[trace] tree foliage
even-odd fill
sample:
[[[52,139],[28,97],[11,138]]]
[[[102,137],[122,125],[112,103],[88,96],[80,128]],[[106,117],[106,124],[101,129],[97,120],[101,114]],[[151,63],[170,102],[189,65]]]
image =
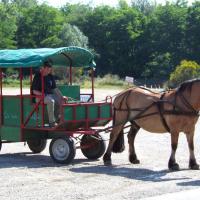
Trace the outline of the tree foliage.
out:
[[[144,82],[152,81],[163,82],[169,79],[171,74],[182,60],[192,60],[200,63],[200,33],[200,2],[196,2],[191,5],[187,5],[187,0],[177,0],[172,3],[167,2],[163,5],[156,4],[154,0],[132,0],[131,5],[127,4],[126,0],[118,0],[118,6],[114,7],[106,6],[91,7],[93,5],[75,4],[66,3],[62,8],[55,8],[45,3],[39,4],[37,0],[0,0],[0,48],[25,48],[56,47],[74,45],[91,49],[96,54],[97,72],[98,75],[104,75],[108,73],[120,75],[120,77],[131,76]]]
[[[14,5],[3,2],[5,3],[0,3],[0,49],[9,48],[15,48],[16,41],[15,40],[15,34],[17,29],[16,18],[16,9]]]
[[[181,61],[180,65],[177,66],[175,70],[170,75],[169,86],[173,86],[172,87],[176,86],[182,82],[190,79],[197,78],[200,76],[200,65],[193,61],[190,61],[184,60],[182,61]]]

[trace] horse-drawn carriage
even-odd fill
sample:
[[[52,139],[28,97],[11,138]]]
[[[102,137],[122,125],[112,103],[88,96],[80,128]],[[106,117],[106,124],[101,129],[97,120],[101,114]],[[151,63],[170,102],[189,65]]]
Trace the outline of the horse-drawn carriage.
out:
[[[111,107],[112,102],[111,98],[107,98],[104,102],[94,102],[94,93],[93,72],[94,58],[92,53],[85,49],[76,47],[66,47],[51,49],[50,48],[38,49],[1,50],[0,53],[0,151],[3,144],[13,142],[26,142],[33,153],[39,153],[43,151],[47,143],[47,139],[52,139],[49,148],[50,154],[53,160],[59,163],[69,163],[75,158],[76,149],[75,140],[80,142],[80,149],[85,156],[90,159],[96,159],[103,155],[105,148],[105,143],[102,137],[98,133],[97,128],[104,126],[112,119],[112,111]],[[42,83],[42,94],[39,98],[41,100],[34,104],[31,99],[36,96],[32,94],[24,94],[23,85],[23,77],[24,71],[29,72],[30,76],[30,87],[33,79],[33,71],[37,68],[43,65],[44,61],[50,61],[53,63],[53,67],[68,67],[69,75],[69,84],[58,86],[63,95],[69,97],[67,102],[64,102],[61,106],[61,119],[58,125],[53,128],[47,126],[48,122],[48,118],[46,116],[46,106],[44,102],[44,77],[41,75]],[[72,84],[72,67],[78,67],[91,68],[92,89],[90,94],[84,94],[89,96],[87,102],[81,102],[81,96],[85,95],[80,93],[80,86]],[[3,77],[2,75],[5,68],[14,68],[19,70],[20,90],[19,94],[13,94],[5,95],[3,91]]]
[[[111,130],[110,141],[106,152],[103,157],[104,164],[111,164],[111,152],[120,152],[124,150],[123,129],[128,121],[131,127],[128,134],[129,152],[129,161],[134,164],[139,163],[135,150],[134,143],[137,132],[142,128],[150,132],[159,133],[169,132],[171,135],[171,153],[168,165],[169,169],[176,170],[180,168],[176,162],[175,155],[178,142],[179,133],[184,132],[187,138],[190,156],[189,159],[189,167],[192,169],[199,169],[194,153],[194,146],[193,141],[195,125],[199,117],[200,105],[200,95],[199,91],[200,85],[200,79],[193,80],[185,82],[175,89],[160,93],[156,93],[140,87],[134,87],[124,91],[117,95],[113,103],[111,97],[107,97],[105,102],[94,102],[94,93],[93,70],[91,74],[92,80],[92,90],[91,94],[85,94],[90,96],[87,102],[82,102],[81,99],[80,87],[72,84],[72,67],[92,67],[93,63],[93,55],[88,51],[84,49],[76,47],[66,47],[68,48],[46,49],[38,49],[4,50],[0,50],[0,150],[3,143],[14,142],[26,142],[33,153],[39,153],[45,148],[47,139],[52,139],[49,149],[51,157],[58,163],[70,163],[75,156],[76,148],[74,144],[74,139],[80,141],[80,147],[84,155],[90,159],[96,159],[102,156],[105,150],[105,142],[99,134],[100,131]],[[60,89],[64,96],[71,97],[72,101],[65,102],[61,106],[61,119],[58,125],[54,128],[46,126],[47,120],[45,116],[46,107],[44,101],[44,77],[41,75],[42,85],[42,94],[39,101],[34,104],[32,102],[33,94],[23,94],[23,70],[30,71],[30,86],[33,78],[33,69],[41,66],[44,62],[49,60],[54,63],[54,67],[65,66],[69,67],[69,85],[61,85]],[[19,68],[20,92],[18,95],[5,95],[2,88],[3,68]],[[113,119],[113,127],[104,128],[107,123]],[[103,127],[99,131],[99,126]]]

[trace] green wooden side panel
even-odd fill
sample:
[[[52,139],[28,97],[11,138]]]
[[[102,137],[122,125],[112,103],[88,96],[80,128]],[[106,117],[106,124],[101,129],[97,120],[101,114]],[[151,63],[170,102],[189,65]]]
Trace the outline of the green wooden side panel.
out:
[[[12,97],[4,96],[3,99],[3,125],[8,126],[20,126],[20,98],[16,97]]]
[[[20,126],[20,98],[17,96],[4,96],[3,99],[3,125],[8,126]],[[23,97],[23,103],[24,121],[28,117],[33,108],[33,105],[30,98],[29,97],[25,97],[24,99]],[[35,125],[36,123],[37,116],[35,111],[34,113],[31,117],[27,125]],[[41,121],[41,114],[38,114],[39,121]],[[42,109],[39,109],[40,113]]]
[[[109,104],[105,104],[103,105],[102,105],[100,109],[101,111],[101,118],[107,118],[111,117],[111,113],[110,115],[111,111],[110,113],[111,106]]]
[[[92,104],[88,106],[88,118],[92,120],[96,119],[97,118],[110,118],[111,116],[110,108],[111,110],[110,104],[103,104],[98,108],[98,105],[96,104]],[[66,121],[73,120],[83,120],[87,118],[87,110],[86,105],[82,104],[76,106],[75,108],[76,118],[73,118],[73,106],[70,106],[70,104],[64,108],[64,118]],[[101,109],[100,110],[100,116],[98,116],[98,109]]]
[[[18,127],[5,126],[1,126],[0,129],[1,140],[11,141],[15,142],[19,142],[20,140],[20,128]]]
[[[64,113],[64,119],[68,121],[73,120],[73,107],[69,106],[67,106],[66,108],[65,106]]]
[[[66,122],[66,126],[69,128],[76,128],[85,127],[86,123],[87,115],[87,108],[88,110],[88,114],[89,124],[91,127],[94,126],[103,126],[109,122],[111,117],[111,105],[107,103],[103,104],[99,106],[97,106],[99,105],[94,103],[94,104],[87,105],[81,104],[76,106],[74,111],[72,110],[74,110],[73,106],[70,106],[70,104],[64,108],[64,118]],[[71,124],[72,122],[69,121],[73,120],[82,121]],[[75,111],[76,115],[74,115],[74,113]]]
[[[79,101],[80,99],[80,86],[78,85],[58,85],[59,90],[60,90],[64,97],[65,96],[70,97],[74,99]]]
[[[76,109],[76,120],[82,120],[86,119],[86,107],[84,106],[78,106]]]
[[[93,105],[89,106],[88,110],[89,108],[89,119],[93,119],[98,118],[98,106],[96,105]]]
[[[33,105],[31,99],[29,98],[24,98],[23,101],[23,109],[24,115],[24,119],[25,121],[33,109]],[[28,126],[35,126],[36,124],[37,119],[37,115],[36,112],[34,112],[29,121],[27,125]],[[39,113],[38,116],[39,120],[41,117],[41,116]]]

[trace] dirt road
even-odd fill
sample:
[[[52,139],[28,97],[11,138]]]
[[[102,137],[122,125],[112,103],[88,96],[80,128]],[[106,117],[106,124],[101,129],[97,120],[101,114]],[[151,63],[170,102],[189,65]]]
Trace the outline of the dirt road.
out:
[[[123,153],[117,154],[113,154],[113,167],[103,165],[102,159],[95,161],[88,161],[78,149],[73,163],[66,166],[54,164],[49,155],[48,146],[42,154],[34,155],[23,143],[9,144],[4,144],[0,153],[0,200],[25,200],[64,199],[76,200],[95,199],[116,199],[141,199],[149,197],[154,197],[163,194],[173,193],[179,191],[197,189],[200,185],[200,171],[196,171],[188,170],[188,150],[186,140],[182,133],[180,137],[177,153],[177,160],[180,165],[181,170],[177,172],[169,172],[167,168],[167,163],[170,153],[170,137],[168,133],[159,135],[155,134],[151,134],[141,129],[136,139],[136,150],[141,163],[138,165],[133,165],[128,162],[128,147]],[[198,122],[196,129],[195,142],[195,149],[197,160],[200,164],[200,127]],[[96,95],[102,100],[106,94],[114,95],[117,91],[99,90]],[[104,134],[105,138],[108,138],[108,135]]]

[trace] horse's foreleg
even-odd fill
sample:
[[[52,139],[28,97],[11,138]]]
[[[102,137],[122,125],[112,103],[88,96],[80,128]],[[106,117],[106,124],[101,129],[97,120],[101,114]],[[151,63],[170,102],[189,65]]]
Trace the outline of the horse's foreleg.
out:
[[[129,151],[129,161],[134,164],[138,164],[141,162],[137,159],[137,155],[136,155],[134,143],[136,135],[138,132],[140,128],[138,125],[133,122],[129,132],[128,135]]]
[[[192,169],[197,170],[199,169],[199,165],[197,164],[196,159],[194,153],[194,145],[193,141],[194,135],[194,131],[190,131],[192,132],[187,132],[186,134],[189,150],[190,155],[189,160],[189,168]]]
[[[179,166],[176,162],[175,155],[177,149],[179,134],[179,132],[171,132],[171,155],[168,163],[168,167],[169,169],[174,171],[179,170]]]
[[[118,137],[119,134],[124,126],[124,124],[122,125],[120,125],[113,127],[112,131],[111,131],[109,143],[107,150],[103,157],[104,164],[106,165],[110,165],[112,164],[111,159],[111,154],[113,146],[115,142]]]

